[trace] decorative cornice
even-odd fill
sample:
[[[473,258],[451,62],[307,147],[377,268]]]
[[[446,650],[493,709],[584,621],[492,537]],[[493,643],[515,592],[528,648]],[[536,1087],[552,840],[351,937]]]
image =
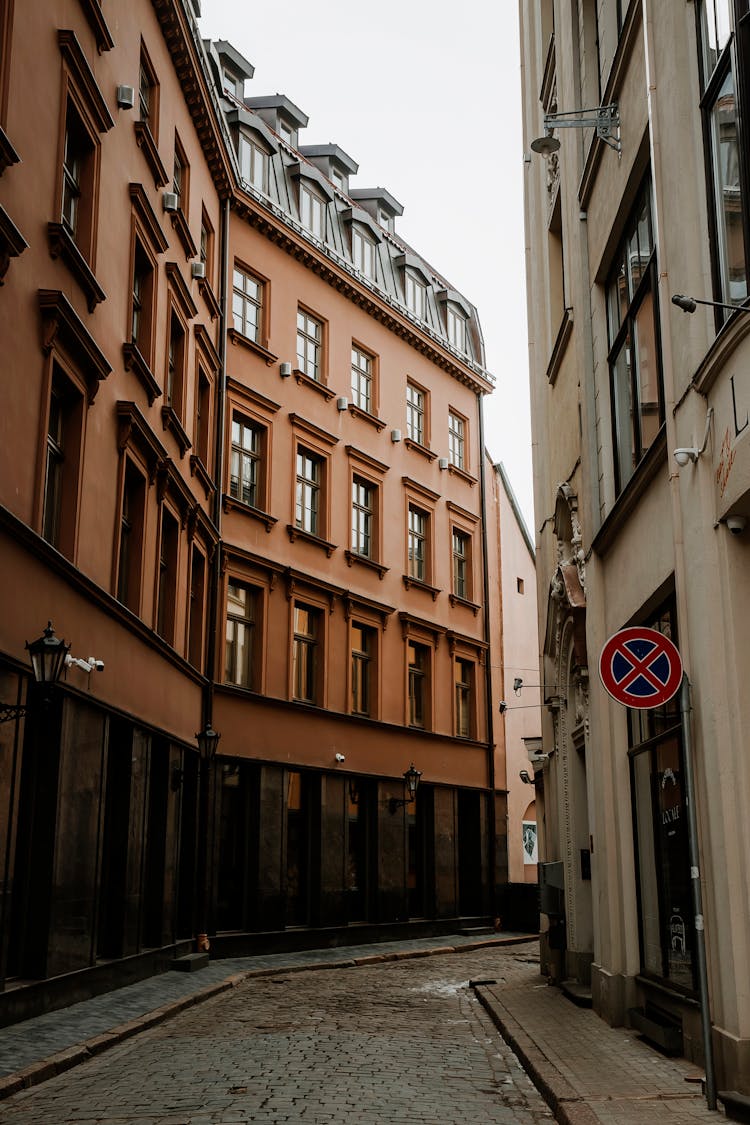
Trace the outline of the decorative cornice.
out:
[[[4,130],[0,127],[0,177],[5,169],[12,165],[20,162],[20,157],[13,146]]]
[[[214,493],[216,487],[208,470],[199,456],[193,453],[189,460],[191,475],[197,476],[203,488],[206,499],[209,499]]]
[[[352,417],[363,420],[373,426],[380,433],[385,427],[386,423],[375,415],[365,410],[353,403],[348,404],[348,410]]]
[[[440,498],[440,493],[434,491],[414,479],[407,476],[402,476],[402,483],[408,491],[415,493],[430,501],[437,502]]]
[[[111,50],[114,46],[114,40],[104,17],[99,0],[79,0],[85,16],[97,41],[97,46],[100,53]]]
[[[147,122],[139,120],[134,122],[134,127],[137,145],[142,151],[152,173],[156,189],[166,185],[169,181],[168,175],[159,154],[157,145]]]
[[[370,455],[348,443],[345,448],[350,459],[379,475],[383,475],[389,470],[390,466],[376,459]]]
[[[318,536],[308,532],[292,524],[288,524],[286,529],[291,543],[299,539],[304,541],[325,551],[327,557],[330,558],[335,550],[337,549],[337,545]]]
[[[196,317],[198,311],[188,287],[177,264],[173,262],[166,262],[165,271],[173,293],[184,316],[189,320]]]
[[[122,453],[128,445],[133,445],[145,460],[151,484],[155,480],[157,468],[167,457],[167,451],[153,432],[145,418],[135,403],[131,401],[119,401],[115,404],[118,421],[118,449]]]
[[[345,558],[349,567],[356,563],[376,571],[382,581],[385,574],[388,572],[389,568],[373,559],[350,550],[346,549],[344,553]]]
[[[67,228],[61,222],[49,222],[48,227],[48,242],[50,254],[53,259],[61,258],[68,267],[83,291],[89,312],[93,312],[97,305],[106,299],[105,293]]]
[[[331,447],[339,443],[339,439],[337,436],[330,433],[315,425],[294,412],[289,412],[289,420],[294,428],[301,431],[305,434]]]
[[[192,443],[183,426],[174,408],[168,405],[164,405],[161,409],[162,424],[165,431],[171,431],[179,447],[181,456],[183,458],[188,449],[192,448]]]
[[[197,254],[197,247],[194,241],[186,218],[181,207],[175,211],[170,213],[170,219],[172,227],[176,232],[184,251],[187,260],[194,258]]]
[[[198,280],[198,289],[208,309],[212,321],[217,319],[221,313],[219,302],[211,286],[206,278]]]
[[[425,445],[410,438],[407,437],[403,439],[405,447],[421,455],[431,462],[435,460],[438,455]]]
[[[271,366],[278,361],[278,356],[271,352],[262,345],[252,340],[234,328],[230,328],[227,333],[228,336],[233,345],[239,345],[250,351],[255,353],[263,358],[267,366]]]
[[[155,254],[162,253],[168,249],[169,243],[164,233],[157,217],[149,201],[145,190],[140,183],[130,183],[128,191],[135,211],[145,232],[148,234],[151,247]]]
[[[75,33],[68,29],[59,29],[58,34],[58,42],[62,55],[80,90],[85,96],[87,107],[99,132],[106,132],[114,126],[114,121]]]
[[[156,398],[160,397],[163,393],[162,389],[152,372],[146,360],[134,342],[127,342],[122,345],[125,371],[133,370],[147,394],[149,405],[152,405]]]
[[[0,286],[4,285],[4,279],[10,264],[11,258],[17,257],[27,248],[28,244],[18,229],[11,220],[4,208],[0,207]]]
[[[409,575],[403,575],[402,578],[404,586],[408,591],[412,588],[419,589],[431,595],[433,602],[437,600],[438,595],[442,592],[440,588],[435,587],[426,582]]]
[[[335,392],[328,387],[325,383],[312,378],[299,369],[294,369],[293,374],[298,385],[307,387],[322,395],[328,401],[334,397]]]
[[[222,506],[225,513],[234,510],[246,515],[260,522],[264,525],[267,532],[270,532],[278,521],[277,518],[264,511],[246,503],[226,493],[222,497]]]
[[[109,375],[112,369],[110,364],[63,293],[56,290],[38,290],[38,299],[42,320],[42,350],[48,355],[59,340],[86,380],[89,405],[93,403],[100,383]]]
[[[194,325],[194,333],[196,344],[207,361],[214,374],[218,374],[221,364],[220,358],[207,329],[202,323],[198,322]]]

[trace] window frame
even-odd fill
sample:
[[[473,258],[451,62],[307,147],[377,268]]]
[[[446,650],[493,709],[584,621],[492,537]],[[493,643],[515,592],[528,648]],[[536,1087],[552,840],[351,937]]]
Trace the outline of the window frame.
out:
[[[358,615],[350,619],[349,626],[349,651],[350,655],[348,709],[350,714],[365,718],[377,718],[378,710],[378,696],[377,685],[379,638],[379,630],[372,622],[364,620]],[[359,648],[355,646],[355,630],[360,630],[365,646]],[[364,706],[356,706],[360,689]]]
[[[243,504],[259,510],[264,510],[264,505],[258,501],[265,498],[264,478],[266,461],[266,427],[256,419],[236,409],[231,409],[229,419],[230,432],[229,453],[229,495]],[[250,462],[253,494],[253,500],[246,499],[244,495],[244,471],[235,476],[233,469],[236,459],[239,463],[240,470],[244,470],[245,460]],[[253,440],[257,443],[255,448],[246,449],[243,439],[243,430],[249,431],[253,436]],[[240,428],[240,443],[235,442],[235,426]],[[236,492],[233,483],[237,480]]]
[[[177,634],[177,594],[181,555],[181,520],[179,514],[163,499],[159,506],[155,578],[154,617],[153,631],[166,643],[174,647]],[[165,529],[167,523],[173,525],[167,529],[171,536],[166,545],[169,550],[169,558],[165,552]]]
[[[263,605],[263,592],[259,587],[233,571],[227,575],[224,588],[224,644],[222,682],[233,687],[253,691],[259,691],[259,653],[262,634],[260,623]],[[231,586],[242,590],[249,595],[248,605],[251,611],[244,614],[230,613],[230,590]],[[238,626],[242,626],[249,636],[249,644],[243,665],[241,679],[237,677],[238,661]],[[230,639],[230,624],[232,635]]]
[[[430,432],[429,391],[411,378],[407,378],[406,387],[406,430],[407,440],[425,448],[429,448]],[[421,397],[421,406],[411,398],[410,391]],[[415,418],[419,420],[416,429],[418,436],[415,436],[413,422]]]
[[[356,270],[366,279],[373,282],[377,282],[377,243],[359,227],[352,225],[352,262]]]
[[[206,642],[206,621],[208,578],[208,557],[207,550],[194,540],[190,545],[189,570],[187,589],[188,599],[185,628],[186,636],[185,651],[188,662],[202,674],[204,669]],[[199,571],[201,578],[200,586],[196,587],[196,560],[200,561]]]
[[[355,555],[373,562],[378,558],[378,508],[377,485],[368,478],[354,470],[351,480],[351,533],[350,550]],[[361,546],[364,540],[368,549],[364,550]]]
[[[325,458],[302,441],[297,441],[295,451],[295,498],[294,525],[297,530],[320,539],[326,537],[321,533],[324,523],[323,501],[324,495]],[[306,474],[309,468],[310,475]]]
[[[269,186],[270,164],[270,152],[255,139],[240,129],[238,136],[237,156],[241,182],[268,196]],[[244,167],[245,161],[243,150],[248,152],[248,167],[249,177],[244,176]],[[256,166],[260,161],[260,175],[257,174]]]
[[[229,377],[226,410],[223,477],[223,502],[225,510],[236,507],[245,514],[262,521],[269,532],[278,520],[269,514],[272,492],[273,447],[273,418],[280,408],[277,404],[259,393]],[[258,498],[260,505],[256,508],[247,505],[231,495],[231,468],[232,422],[235,414],[247,419],[251,425],[257,426],[262,433],[263,443],[261,452],[262,468],[259,479]]]
[[[137,615],[141,615],[144,569],[144,553],[147,525],[148,477],[141,463],[128,453],[123,452],[118,508],[120,515],[115,555],[116,559],[116,571],[114,589],[117,600]],[[125,512],[129,478],[140,491],[137,507],[129,518]],[[125,539],[125,520],[132,524]]]
[[[297,309],[296,328],[297,366],[296,371],[317,383],[325,385],[327,381],[325,377],[326,339],[326,323],[304,305],[298,304]],[[310,330],[310,326],[317,328],[318,332],[317,338]],[[311,348],[313,357],[311,366],[309,354]],[[302,318],[304,325],[299,324]],[[302,350],[299,348],[302,340]]]
[[[294,598],[290,603],[291,616],[290,627],[292,642],[290,656],[290,699],[295,702],[302,703],[312,706],[322,706],[324,679],[325,651],[325,617],[323,608],[305,596]],[[297,615],[297,610],[302,610],[309,614],[314,627],[312,632],[304,633],[300,630]],[[300,673],[301,664],[300,659],[303,652],[307,655],[304,664],[307,670],[305,691],[309,690],[309,695],[298,692],[300,677],[305,671],[304,667]]]
[[[358,409],[373,416],[377,415],[376,377],[377,363],[376,356],[369,350],[362,347],[356,340],[352,340],[351,349],[351,380],[350,387],[353,405]],[[363,384],[365,388],[364,395],[362,391]]]
[[[430,559],[430,513],[413,501],[409,501],[407,508],[407,563],[406,574],[411,580],[424,584],[428,584],[431,576]]]
[[[266,279],[239,260],[235,258],[232,269],[232,327],[240,336],[263,348],[267,348],[268,286]],[[236,281],[236,274],[240,274],[246,282],[250,281],[256,286],[258,297],[253,297],[248,293],[245,285],[239,290]],[[244,329],[251,323],[247,316],[247,306],[256,309],[257,321],[253,335],[248,334]],[[236,322],[235,297],[242,299],[243,309],[241,320],[242,327],[238,327]]]
[[[449,344],[463,355],[468,355],[468,317],[456,306],[450,302],[446,302],[446,333]]]
[[[300,195],[299,211],[301,224],[314,237],[321,241],[325,241],[326,235],[326,222],[327,210],[326,201],[315,191],[304,183],[300,183],[299,191]],[[314,221],[316,214],[319,220],[318,230]]]
[[[453,712],[453,726],[454,736],[458,738],[474,739],[476,735],[476,667],[475,661],[469,660],[464,654],[458,654],[453,656],[453,681],[454,685]],[[459,673],[469,672],[466,678],[459,678]]]
[[[409,636],[406,640],[406,698],[405,725],[410,728],[428,731],[433,729],[432,700],[432,684],[434,651],[431,645],[422,640]],[[420,666],[417,658],[423,656],[423,662]]]
[[[468,461],[468,420],[466,416],[457,411],[453,407],[449,407],[448,416],[448,454],[449,462],[453,467],[466,472]],[[458,423],[458,428],[454,426],[453,422]]]
[[[175,129],[172,186],[172,190],[178,197],[178,207],[187,221],[189,215],[190,179],[190,165],[184,147],[176,130]]]
[[[422,321],[426,320],[427,310],[427,284],[421,280],[415,271],[406,268],[404,275],[404,293],[406,306],[412,314]]]
[[[661,330],[658,294],[658,249],[654,238],[651,177],[648,173],[643,179],[619,241],[605,285],[608,335],[608,362],[613,463],[615,492],[619,497],[636,474],[650,448],[654,445],[665,420],[665,400],[661,354]],[[652,310],[651,326],[654,350],[652,378],[656,381],[658,426],[649,445],[644,444],[644,414],[641,407],[640,394],[642,386],[637,342],[638,315],[650,299]],[[645,264],[641,261],[639,231],[644,213],[651,247]],[[636,244],[638,264],[641,275],[633,284],[631,249],[634,237],[638,237]],[[630,445],[633,464],[626,467],[624,463],[626,438]],[[624,411],[618,390],[627,392],[629,408]],[[621,356],[629,366],[622,373],[617,366]],[[621,297],[623,276],[627,301],[624,305]],[[620,324],[614,324],[615,310]]]

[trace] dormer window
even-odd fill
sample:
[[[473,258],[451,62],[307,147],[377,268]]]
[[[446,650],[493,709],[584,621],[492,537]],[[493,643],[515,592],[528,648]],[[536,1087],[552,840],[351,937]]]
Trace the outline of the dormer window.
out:
[[[325,214],[323,201],[320,197],[305,186],[300,185],[300,216],[302,224],[316,237],[322,240],[325,236],[325,227],[324,220]]]
[[[385,230],[391,231],[392,216],[386,211],[381,208],[378,213],[378,222]]]
[[[448,304],[446,311],[447,328],[448,338],[451,345],[459,351],[465,353],[466,351],[466,318],[459,310]]]
[[[262,192],[267,193],[268,189],[268,167],[269,159],[267,153],[242,133],[240,133],[238,151],[241,177],[244,181]]]
[[[234,99],[241,101],[244,95],[244,80],[238,78],[232,73],[225,68],[222,73],[222,83],[224,92]]]
[[[294,144],[294,132],[291,126],[287,122],[282,119],[280,119],[278,123],[278,131],[279,135],[288,145],[293,146]]]
[[[341,190],[345,190],[345,179],[344,175],[340,169],[336,167],[332,167],[330,177],[335,186]]]
[[[415,274],[408,270],[405,272],[405,295],[407,307],[414,315],[424,320],[426,315],[426,287],[418,278]]]
[[[375,244],[360,229],[352,228],[352,257],[355,268],[365,277],[371,280],[375,280]]]

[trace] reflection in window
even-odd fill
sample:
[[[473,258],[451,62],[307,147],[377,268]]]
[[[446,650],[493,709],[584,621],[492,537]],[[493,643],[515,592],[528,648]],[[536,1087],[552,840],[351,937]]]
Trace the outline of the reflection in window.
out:
[[[230,581],[227,588],[225,669],[225,682],[248,688],[253,688],[253,657],[256,599],[255,591],[243,584]]]
[[[648,181],[643,189],[620,246],[607,285],[607,303],[610,350],[609,357],[616,485],[618,493],[624,488],[658,433],[663,421],[663,399],[656,327],[656,256],[651,223],[651,189]]]
[[[294,611],[293,665],[293,698],[302,702],[315,703],[317,694],[317,651],[319,616],[318,611],[302,604],[295,604]]]
[[[301,447],[296,454],[296,490],[295,523],[297,528],[314,535],[319,534],[321,471],[321,460]]]

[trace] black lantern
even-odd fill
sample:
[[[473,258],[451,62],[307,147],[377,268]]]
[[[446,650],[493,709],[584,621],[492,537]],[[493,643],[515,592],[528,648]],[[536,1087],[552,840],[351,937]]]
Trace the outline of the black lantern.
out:
[[[53,684],[58,681],[65,663],[65,658],[70,648],[62,639],[56,637],[50,620],[41,637],[25,646],[30,656],[35,680],[37,684]]]
[[[207,722],[204,728],[201,732],[196,733],[196,739],[198,743],[199,753],[201,760],[208,762],[213,761],[216,755],[218,743],[220,739],[220,734],[213,729],[210,723]]]
[[[389,800],[389,810],[391,814],[395,813],[397,809],[405,806],[415,801],[418,787],[422,774],[412,763],[409,768],[403,775],[406,796],[402,799],[391,797]]]

